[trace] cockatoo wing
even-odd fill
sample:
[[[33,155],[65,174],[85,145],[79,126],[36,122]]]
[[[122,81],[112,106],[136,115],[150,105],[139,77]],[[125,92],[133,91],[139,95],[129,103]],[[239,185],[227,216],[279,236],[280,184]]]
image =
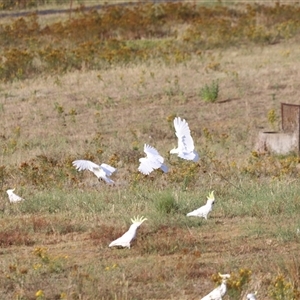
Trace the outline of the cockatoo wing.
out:
[[[102,170],[105,172],[106,176],[111,176],[116,170],[117,169],[107,164],[103,163],[101,165]]]
[[[147,158],[140,158],[139,161],[140,161],[140,165],[139,165],[138,169],[141,173],[145,175],[149,175],[154,169],[153,167],[153,163]]]
[[[202,217],[206,219],[207,219],[207,215],[209,214],[212,209],[212,208],[211,204],[207,204],[200,207],[201,208],[196,209],[191,212],[187,214],[187,217]]]
[[[110,184],[114,184],[115,182],[107,176],[106,175],[102,169],[101,169],[99,173],[96,174],[96,171],[95,173],[97,177],[103,179],[106,183]]]
[[[114,184],[114,181],[109,178],[116,170],[117,169],[107,164],[103,163],[98,169],[94,168],[93,171],[98,178],[101,178],[109,184]]]
[[[115,182],[108,177],[111,176],[114,171],[115,173],[116,169],[115,168],[109,165],[104,163],[100,166],[93,162],[88,160],[77,160],[72,162],[73,166],[75,166],[78,171],[87,170],[88,170],[92,172],[99,178],[101,178],[109,184],[113,184]]]
[[[126,232],[119,238],[109,244],[109,247],[118,246],[122,247],[126,247],[130,248],[130,243],[136,238],[137,230],[142,223],[148,219],[146,218],[137,216],[131,219],[132,223],[127,232]]]
[[[188,124],[185,119],[181,119],[180,117],[176,117],[174,120],[175,133],[178,139],[178,145],[179,153],[184,152],[188,153],[193,152],[194,148],[194,143],[190,133],[190,130]]]
[[[73,166],[75,166],[78,171],[87,170],[89,170],[93,172],[93,169],[99,169],[100,166],[96,164],[91,161],[87,160],[76,160],[72,162]]]
[[[202,300],[222,300],[222,296],[219,290],[216,289],[214,290],[204,297],[200,299]]]
[[[158,163],[162,164],[164,161],[164,159],[155,148],[149,145],[145,144],[144,147],[144,151],[149,159],[152,161],[158,162]]]
[[[138,226],[135,225],[137,224],[132,224],[127,232],[126,232],[120,237],[109,244],[109,247],[118,246],[122,247],[126,247],[130,248],[130,245],[131,241],[135,239],[136,235],[136,233]]]
[[[197,152],[195,150],[191,152],[179,152],[178,155],[181,159],[182,158],[188,160],[194,160],[192,161],[197,162],[199,160],[199,156]]]
[[[17,202],[23,201],[24,199],[14,193],[13,192],[10,196],[9,194],[9,198],[10,202],[14,203]]]
[[[148,175],[155,169],[161,168],[164,172],[166,172],[168,168],[163,164],[164,160],[164,159],[158,152],[155,148],[149,145],[145,144],[144,147],[144,151],[148,157],[139,159],[140,163],[138,170],[142,173],[146,175]]]
[[[168,167],[164,164],[162,164],[161,167],[160,167],[163,172],[166,173],[168,172]]]
[[[222,284],[220,285],[207,295],[200,300],[222,300],[222,298],[226,293],[227,289],[226,282],[229,277],[230,279],[230,274],[220,274],[219,272],[219,275],[222,279]]]
[[[9,189],[6,191],[8,195],[9,199],[10,202],[13,203],[19,202],[24,200],[24,199],[14,193],[15,188],[13,189]]]
[[[187,214],[187,216],[194,216],[203,217],[207,215],[209,211],[209,207],[208,207],[205,205]]]
[[[132,237],[128,235],[128,232],[126,232],[126,233],[114,241],[109,244],[109,247],[119,246],[120,247],[126,247],[130,248],[130,243],[132,239]]]
[[[222,298],[226,293],[227,290],[226,283],[222,283],[221,285],[216,288],[207,295],[200,300],[222,300]]]

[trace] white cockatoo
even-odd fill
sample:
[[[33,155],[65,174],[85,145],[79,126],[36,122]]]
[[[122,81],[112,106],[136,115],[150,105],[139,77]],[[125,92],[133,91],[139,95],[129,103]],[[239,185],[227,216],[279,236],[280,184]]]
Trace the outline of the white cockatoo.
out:
[[[22,201],[24,201],[24,199],[14,193],[15,188],[13,189],[9,189],[6,191],[8,195],[10,203],[16,203]]]
[[[222,297],[226,294],[227,288],[227,284],[226,286],[227,281],[230,277],[230,274],[220,274],[219,272],[219,276],[222,278],[222,282],[221,285],[220,285],[207,295],[200,300],[222,300]]]
[[[171,150],[170,153],[172,154],[176,154],[181,158],[188,160],[192,160],[196,163],[199,159],[199,154],[195,151],[194,147],[194,143],[190,133],[190,130],[188,124],[185,119],[181,119],[180,117],[176,117],[174,120],[175,133],[178,139],[178,147]]]
[[[247,300],[257,300],[256,296],[257,292],[253,293],[251,293],[247,294]]]
[[[214,192],[213,190],[210,194],[209,192],[209,196],[207,196],[207,203],[203,206],[187,214],[187,216],[189,216],[204,217],[206,220],[208,217],[208,215],[212,210],[213,205],[215,200],[214,196]]]
[[[109,244],[109,247],[121,247],[125,248],[126,247],[130,249],[131,242],[135,239],[137,234],[137,230],[142,223],[148,219],[143,217],[141,217],[139,218],[138,216],[131,219],[132,223],[128,231],[125,233],[119,238],[115,240]]]
[[[106,183],[110,184],[114,184],[114,181],[109,178],[116,170],[117,169],[107,164],[103,163],[100,165],[96,165],[98,164],[91,162],[93,161],[85,160],[76,160],[72,162],[73,166],[79,171],[86,170],[88,170],[92,172],[96,175],[99,180],[101,179],[105,181]]]
[[[164,163],[164,159],[155,148],[149,145],[145,144],[144,147],[144,152],[145,152],[147,156],[139,159],[140,163],[138,170],[145,175],[149,175],[153,170],[160,168],[164,173],[168,172],[168,168]]]

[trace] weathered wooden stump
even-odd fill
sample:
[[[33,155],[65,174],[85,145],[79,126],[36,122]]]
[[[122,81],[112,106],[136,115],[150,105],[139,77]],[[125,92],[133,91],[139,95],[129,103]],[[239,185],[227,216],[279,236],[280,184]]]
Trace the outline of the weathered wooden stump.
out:
[[[268,152],[285,155],[294,152],[299,154],[300,150],[300,105],[281,103],[281,125],[282,131],[274,132],[276,131],[271,131],[259,132],[255,148],[256,152]]]
[[[258,152],[262,153],[267,152],[271,152],[277,154],[283,154],[283,155],[287,154],[291,152],[298,152],[298,140],[296,132],[284,133],[286,132],[275,132],[269,131],[271,132],[259,132],[257,141],[255,149]]]

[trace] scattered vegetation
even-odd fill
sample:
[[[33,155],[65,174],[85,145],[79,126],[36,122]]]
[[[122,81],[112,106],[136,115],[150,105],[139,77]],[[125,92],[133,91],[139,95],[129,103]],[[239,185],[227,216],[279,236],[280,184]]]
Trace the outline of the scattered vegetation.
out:
[[[200,94],[202,99],[206,102],[214,102],[217,100],[219,93],[219,84],[217,81],[213,81],[211,84],[211,85],[206,84],[203,88],[201,88]]]
[[[155,204],[157,211],[161,213],[166,215],[172,213],[176,212],[178,209],[178,205],[172,194],[168,193],[168,194],[161,195],[160,198],[159,198],[155,200]]]
[[[194,299],[211,290],[210,277],[218,285],[216,273],[231,273],[226,299],[241,299],[248,292],[257,291],[259,299],[299,299],[299,212],[300,208],[299,157],[296,153],[284,156],[252,151],[254,137],[261,126],[278,126],[279,99],[294,102],[299,98],[299,89],[295,80],[298,71],[299,5],[263,4],[199,6],[190,2],[172,3],[140,3],[130,6],[108,6],[100,11],[77,10],[71,17],[48,22],[34,14],[22,18],[1,20],[0,31],[1,44],[0,81],[0,155],[0,244],[1,248],[0,299]],[[168,153],[177,142],[172,122],[177,115],[188,119],[200,160],[196,163],[184,161]],[[146,177],[137,172],[138,159],[143,156],[144,142],[158,146],[170,170],[166,175],[157,170]],[[112,165],[119,170],[114,176],[116,186],[106,186],[88,172],[77,172],[71,161],[81,158]],[[133,215],[144,215],[149,221],[139,229],[137,238],[131,249],[109,249],[108,244],[126,231]],[[209,219],[186,218],[186,213],[206,203],[207,193],[215,190],[216,201]],[[27,200],[18,204],[9,204],[5,190],[14,187]],[[202,90],[207,103],[198,100],[202,81],[207,83]],[[217,101],[220,77],[222,81],[222,101]]]
[[[300,295],[300,291],[299,287],[293,285],[295,284],[290,282],[289,281],[283,274],[279,274],[276,278],[274,278],[272,282],[269,290],[271,298],[275,300],[284,300],[282,299],[290,300],[294,300],[298,299]]]
[[[275,130],[277,126],[277,122],[279,121],[279,118],[276,113],[275,109],[270,109],[272,110],[269,110],[268,114],[267,118],[268,116],[268,121],[271,126],[272,130]]]
[[[264,45],[273,44],[292,37],[299,33],[300,25],[298,18],[300,11],[298,6],[277,3],[273,6],[257,4],[232,7],[226,6],[208,7],[196,5],[192,3],[175,2],[159,4],[151,3],[140,3],[133,6],[108,6],[99,11],[90,11],[78,10],[75,18],[42,26],[36,14],[16,19],[10,23],[0,25],[0,36],[2,43],[0,54],[3,58],[0,67],[0,81],[8,81],[37,76],[48,73],[60,74],[74,70],[101,70],[117,64],[125,65],[131,63],[138,64],[149,60],[157,59],[166,64],[183,63],[189,61],[195,54],[201,56],[202,51],[207,49],[231,47],[243,44],[255,44]],[[215,63],[208,68],[215,70],[219,68],[219,64]],[[36,5],[35,1],[30,1],[30,5]],[[14,7],[14,0],[9,5]]]

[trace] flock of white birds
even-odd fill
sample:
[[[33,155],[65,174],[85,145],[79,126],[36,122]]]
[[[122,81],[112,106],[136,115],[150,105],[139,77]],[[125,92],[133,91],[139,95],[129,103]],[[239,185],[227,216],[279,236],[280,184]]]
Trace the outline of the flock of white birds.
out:
[[[194,143],[190,133],[190,130],[187,121],[177,116],[174,120],[175,133],[178,139],[178,147],[171,150],[170,154],[177,154],[180,158],[196,162],[199,160],[199,156],[194,147]],[[166,164],[164,164],[164,159],[155,148],[146,144],[144,146],[145,157],[139,159],[140,164],[138,169],[143,175],[148,175],[155,170],[160,169],[165,173],[169,172]],[[99,180],[103,180],[108,184],[114,184],[114,181],[110,177],[116,170],[116,168],[104,163],[100,165],[88,160],[76,160],[71,164],[79,171],[88,170],[94,173]],[[132,223],[129,229],[120,237],[110,243],[108,247],[113,247],[130,248],[131,244],[135,239],[137,235],[137,231],[140,226],[147,218],[138,216],[131,219]],[[202,217],[207,220],[209,214],[212,210],[215,201],[214,192],[213,190],[207,197],[207,203],[199,208],[187,214],[187,216]],[[230,276],[229,274],[219,274],[222,280],[221,285],[216,288],[201,300],[222,300],[222,297],[226,294],[227,288],[226,283]],[[10,203],[15,203],[23,201],[24,199],[14,193],[14,189],[9,189],[7,192]],[[247,300],[256,300],[256,294],[247,294]]]

